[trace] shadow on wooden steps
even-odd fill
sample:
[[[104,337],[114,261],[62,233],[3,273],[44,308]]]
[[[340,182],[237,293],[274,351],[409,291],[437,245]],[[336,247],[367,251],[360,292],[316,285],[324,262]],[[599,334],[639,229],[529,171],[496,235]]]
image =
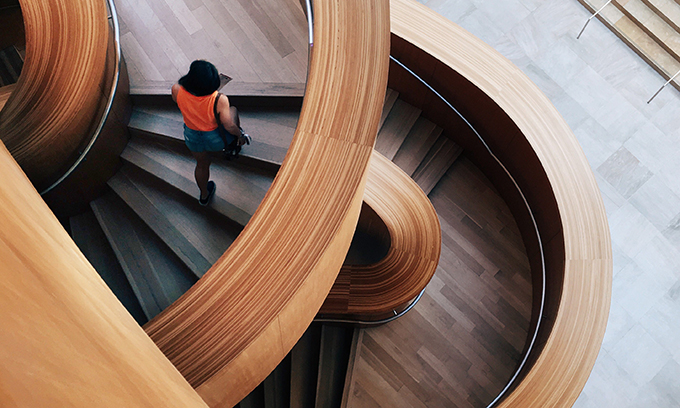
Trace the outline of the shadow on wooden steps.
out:
[[[255,390],[240,402],[239,408],[345,408],[356,356],[359,348],[362,329],[318,323],[313,323],[282,362]]]
[[[115,254],[128,280],[148,319],[152,318],[166,308],[194,284],[197,279],[151,229],[114,193],[110,192],[91,203],[91,207]]]

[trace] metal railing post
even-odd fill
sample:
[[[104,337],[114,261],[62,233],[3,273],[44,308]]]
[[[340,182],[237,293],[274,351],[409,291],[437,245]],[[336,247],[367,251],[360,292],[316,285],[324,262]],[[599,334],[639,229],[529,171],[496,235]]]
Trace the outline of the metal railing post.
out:
[[[612,2],[612,0],[608,0],[604,5],[588,18],[586,22],[576,38],[579,39],[582,34],[587,26],[591,20],[595,17],[608,5]]]

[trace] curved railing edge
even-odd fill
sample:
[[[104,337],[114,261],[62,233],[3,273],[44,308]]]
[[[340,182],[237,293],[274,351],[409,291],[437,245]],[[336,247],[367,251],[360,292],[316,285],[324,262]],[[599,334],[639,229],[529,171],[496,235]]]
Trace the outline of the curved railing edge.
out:
[[[114,77],[110,88],[108,100],[101,118],[90,140],[74,163],[68,168],[64,174],[44,190],[40,192],[41,196],[47,194],[59,185],[74,172],[85,159],[92,148],[100,136],[107,121],[113,105],[120,79],[120,75],[122,56],[120,42],[120,28],[116,8],[113,0],[106,0],[111,15],[107,18],[112,21],[113,29],[113,36],[115,57],[114,62]]]
[[[498,395],[487,406],[487,408],[493,407],[506,393],[512,386],[524,368],[534,348],[540,330],[544,312],[546,292],[546,271],[544,250],[540,232],[536,220],[533,210],[520,186],[507,168],[495,154],[478,131],[450,102],[428,83],[394,57],[390,56],[391,60],[396,63],[426,87],[433,93],[455,113],[468,127],[475,135],[493,159],[502,169],[506,175],[512,182],[514,186],[521,198],[531,219],[538,246],[541,265],[541,282],[540,303],[537,323],[532,334],[531,333],[529,344],[525,351],[520,363],[508,382]]]
[[[555,128],[546,139],[558,144],[560,158],[574,154],[572,158],[578,162],[577,169],[584,173],[560,172],[555,166],[554,160],[545,162],[541,160],[543,166],[550,165],[547,176],[558,202],[558,223],[570,219],[564,212],[575,212],[588,219],[570,223],[563,227],[570,237],[560,246],[566,252],[562,257],[564,280],[559,287],[572,289],[562,295],[554,315],[555,320],[545,344],[524,377],[506,397],[494,400],[494,404],[506,407],[546,406],[540,404],[553,404],[557,406],[571,406],[583,387],[593,367],[604,333],[611,295],[611,241],[600,192],[582,150],[573,136],[564,142],[556,136],[570,129],[540,90],[508,60],[485,44],[479,53],[457,58],[456,53],[482,46],[482,42],[451,22],[412,0],[392,0],[392,32],[460,74],[493,99],[513,122],[517,120],[530,131],[531,138],[526,138],[533,150],[540,149],[540,155],[547,154],[551,146],[537,145],[536,125],[545,127],[547,123],[537,110],[531,110],[528,117],[510,105],[511,95],[529,103],[529,96],[520,97],[517,88],[508,87],[508,93],[503,93],[506,76],[517,75],[517,85],[527,85],[536,91],[528,93],[539,105],[544,102]],[[576,318],[589,333],[580,341],[571,337],[567,340],[555,338],[555,333],[568,334],[567,328],[576,328],[570,319]],[[438,30],[451,31],[451,35],[440,37],[439,41],[428,41],[425,33],[414,25],[416,20],[421,28],[427,22]],[[563,184],[572,182],[577,173],[583,183],[569,184],[587,199],[581,201],[568,201],[569,194]],[[474,68],[483,61],[499,73],[498,79],[487,72],[485,77]],[[577,365],[570,364],[571,358],[562,359],[560,351],[565,348],[574,355],[583,357]],[[576,245],[586,232],[592,233],[587,239],[588,245]],[[538,388],[548,384],[554,387],[553,392],[539,392]],[[570,303],[579,299],[584,309],[569,307]],[[582,285],[581,280],[585,276],[590,276],[589,285]],[[554,370],[561,370],[559,376],[546,376],[547,373],[558,373]],[[399,9],[399,16],[395,18],[395,3]],[[499,70],[495,63],[500,63],[506,71]],[[590,270],[598,274],[583,275]],[[530,393],[531,384],[536,392]],[[542,378],[547,382],[537,384]],[[546,348],[553,354],[545,354]]]

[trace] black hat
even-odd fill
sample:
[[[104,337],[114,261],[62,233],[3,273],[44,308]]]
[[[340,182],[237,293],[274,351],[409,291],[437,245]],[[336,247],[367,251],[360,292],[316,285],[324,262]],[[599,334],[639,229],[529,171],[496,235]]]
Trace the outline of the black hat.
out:
[[[184,87],[187,91],[196,96],[203,96],[210,95],[219,88],[220,83],[219,74],[215,66],[210,62],[203,60],[196,60],[191,63],[189,72],[178,81],[179,84]]]

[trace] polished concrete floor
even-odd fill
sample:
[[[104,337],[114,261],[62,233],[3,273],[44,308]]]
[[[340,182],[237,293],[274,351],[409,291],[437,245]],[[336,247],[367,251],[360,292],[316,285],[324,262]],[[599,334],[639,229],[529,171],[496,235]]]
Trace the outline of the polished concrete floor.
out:
[[[575,407],[638,407],[653,408],[680,407],[680,142],[680,93],[671,87],[665,88],[651,104],[645,103],[665,81],[599,21],[593,20],[579,40],[575,38],[590,14],[575,0],[418,0],[484,40],[520,67],[552,101],[570,126],[581,144],[596,176],[606,207],[613,242],[614,272],[611,312],[603,345],[593,371]]]

